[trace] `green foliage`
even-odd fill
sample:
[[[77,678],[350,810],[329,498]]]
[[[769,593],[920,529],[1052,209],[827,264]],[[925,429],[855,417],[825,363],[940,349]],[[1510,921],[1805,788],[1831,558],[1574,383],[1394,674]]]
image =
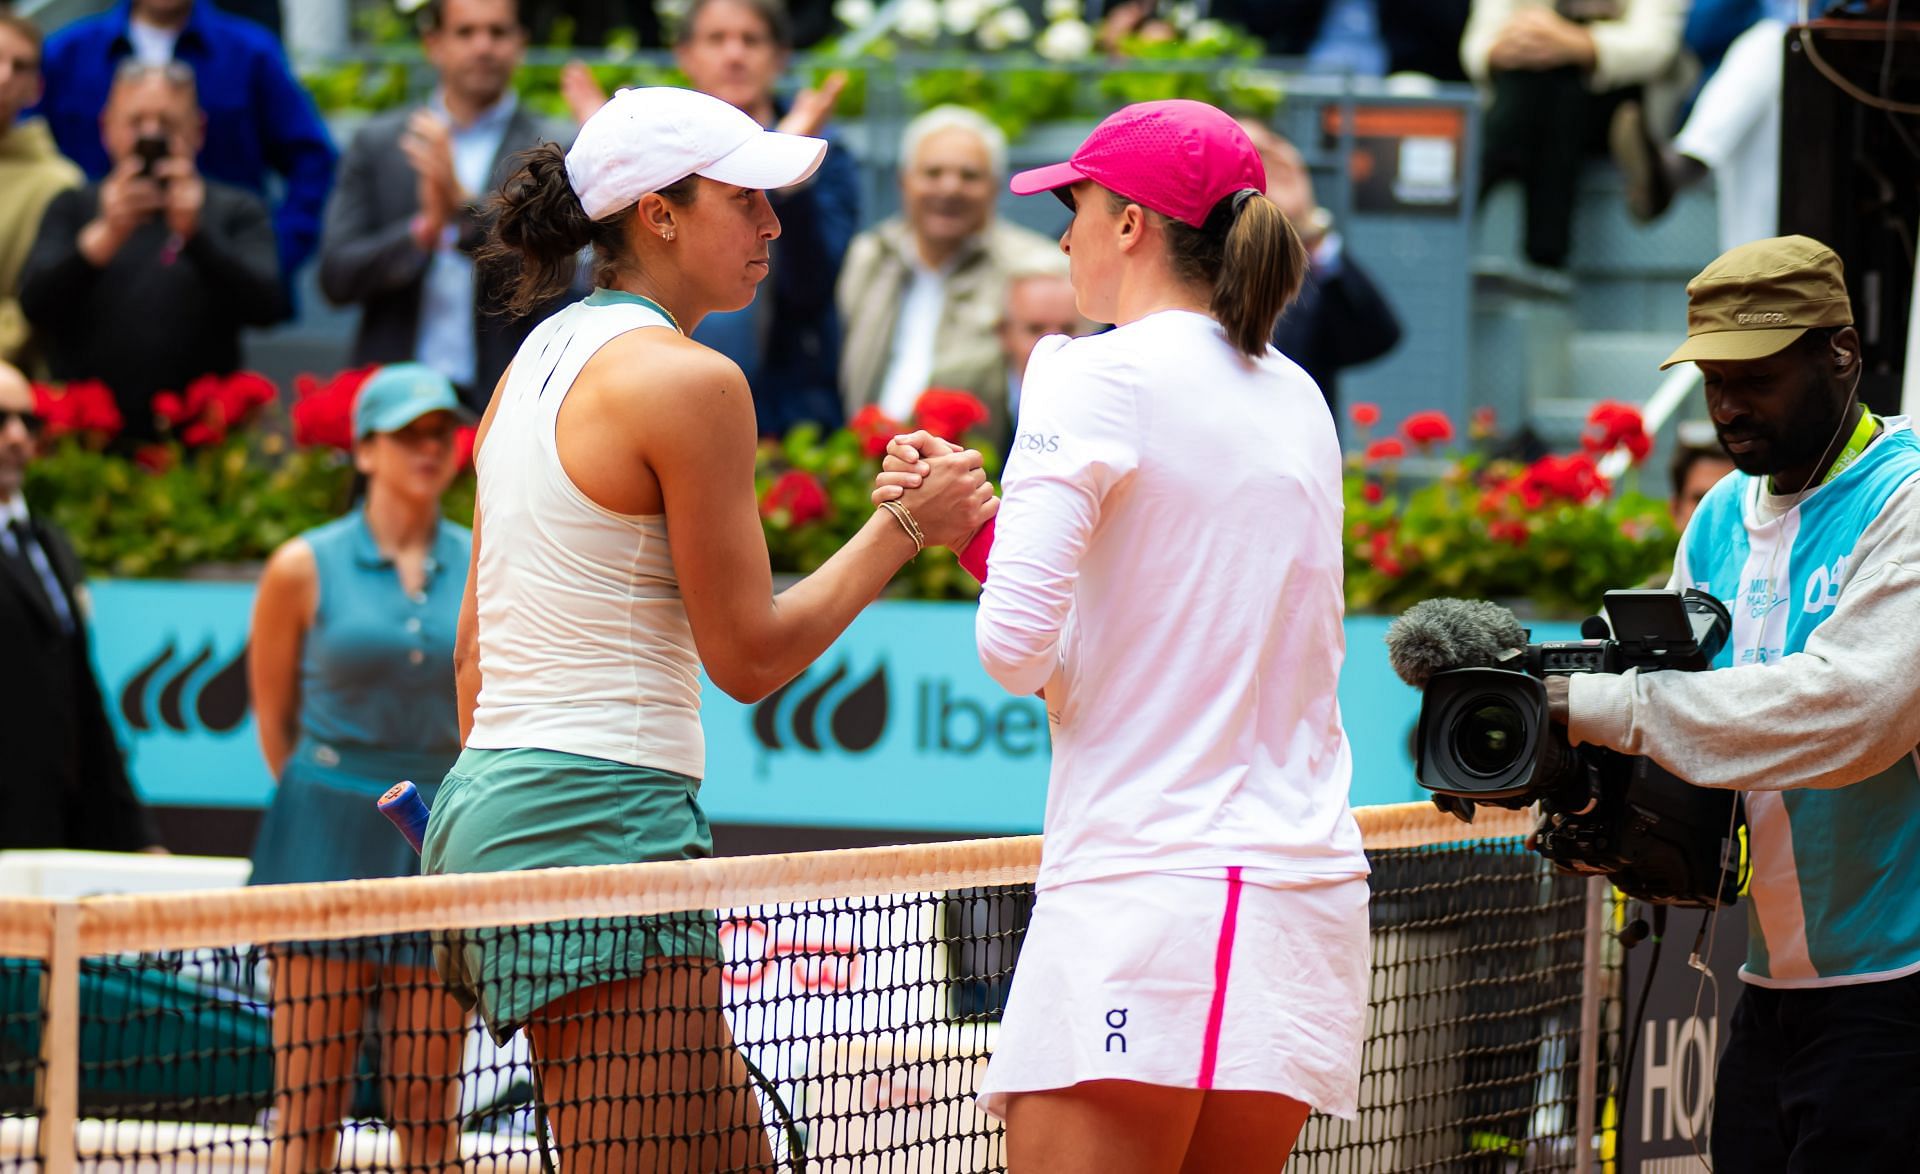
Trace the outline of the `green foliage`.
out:
[[[1541,614],[1570,617],[1591,614],[1607,589],[1636,586],[1667,573],[1678,540],[1665,503],[1633,490],[1578,501],[1549,497],[1532,506],[1497,489],[1526,474],[1522,465],[1470,456],[1454,462],[1442,476],[1424,483],[1403,482],[1390,465],[1369,467],[1354,459],[1345,478],[1345,558],[1347,603],[1352,610],[1393,613],[1424,599],[1441,596],[1530,601]]]
[[[199,565],[258,562],[289,538],[342,514],[349,506],[353,474],[345,455],[332,449],[294,448],[276,433],[234,433],[220,443],[190,450],[175,440],[143,449],[139,458],[92,450],[73,437],[63,438],[29,468],[25,492],[34,509],[47,513],[68,533],[90,574],[118,578],[176,577]],[[466,525],[472,517],[473,478],[465,474],[442,503],[447,516]]]

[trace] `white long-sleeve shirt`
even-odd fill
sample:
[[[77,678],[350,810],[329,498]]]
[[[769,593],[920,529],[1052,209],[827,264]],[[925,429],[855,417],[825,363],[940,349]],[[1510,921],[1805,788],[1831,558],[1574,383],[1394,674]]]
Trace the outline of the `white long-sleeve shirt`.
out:
[[[1211,317],[1166,310],[1097,337],[1041,340],[1031,358],[976,630],[982,665],[1010,691],[1027,695],[1045,686],[1054,738],[1041,887],[1112,875],[1239,865],[1302,881],[1363,875],[1368,870],[1348,803],[1351,759],[1335,692],[1344,651],[1341,458],[1333,421],[1318,387],[1295,364],[1271,349],[1257,364],[1236,352]]]

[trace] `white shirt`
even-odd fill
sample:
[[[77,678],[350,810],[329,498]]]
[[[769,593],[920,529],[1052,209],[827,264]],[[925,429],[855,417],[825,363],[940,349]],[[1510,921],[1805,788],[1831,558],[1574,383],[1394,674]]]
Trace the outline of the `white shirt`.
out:
[[[476,377],[473,260],[458,248],[459,228],[448,224],[429,264],[422,290],[416,349],[417,360],[446,376],[453,384],[471,388]],[[463,128],[452,120],[442,94],[436,91],[428,107],[449,126],[454,170],[460,185],[476,200],[490,188],[492,165],[517,106],[517,96],[511,89],[502,99]],[[483,397],[492,394],[492,387],[473,389]]]
[[[699,659],[675,574],[664,515],[623,515],[600,506],[579,490],[560,463],[555,438],[556,418],[580,370],[606,342],[632,329],[671,328],[666,318],[627,295],[599,291],[542,322],[521,347],[495,405],[495,419],[478,459],[478,501],[485,528],[475,572],[481,685],[467,746],[490,749],[540,748],[675,772],[695,778],[704,776],[704,738],[700,722]]]
[[[1236,352],[1211,317],[1166,310],[1100,336],[1042,339],[1030,360],[976,632],[985,669],[1014,694],[1045,689],[1055,741],[1046,812],[1041,887],[1128,873],[1243,866],[1267,878],[1307,883],[1366,874],[1360,833],[1347,805],[1352,762],[1335,692],[1344,652],[1341,455],[1332,418],[1312,379],[1272,348],[1257,364]]]
[[[911,419],[918,399],[930,387],[941,320],[944,314],[947,282],[955,267],[950,263],[937,269],[927,267],[915,257],[893,332],[889,364],[878,401],[881,410],[892,419],[905,422]]]
[[[174,60],[174,53],[180,34],[179,30],[162,28],[145,22],[137,18],[131,18],[128,27],[128,39],[136,59],[142,64],[152,66],[164,65]]]

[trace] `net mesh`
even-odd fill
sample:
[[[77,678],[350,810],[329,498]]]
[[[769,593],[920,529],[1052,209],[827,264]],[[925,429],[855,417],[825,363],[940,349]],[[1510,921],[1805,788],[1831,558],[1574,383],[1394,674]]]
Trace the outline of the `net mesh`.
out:
[[[567,1170],[990,1171],[1005,1169],[1004,1133],[972,1101],[990,1057],[1032,906],[1037,843],[1023,840],[789,857],[336,885],[81,902],[76,1142],[83,1168],[143,1170]],[[1308,1171],[1574,1169],[1585,884],[1552,874],[1512,839],[1461,841],[1445,821],[1372,830],[1372,999],[1358,1117],[1311,1119],[1289,1169]],[[0,964],[1,1171],[32,1169],[44,1004],[41,961]]]

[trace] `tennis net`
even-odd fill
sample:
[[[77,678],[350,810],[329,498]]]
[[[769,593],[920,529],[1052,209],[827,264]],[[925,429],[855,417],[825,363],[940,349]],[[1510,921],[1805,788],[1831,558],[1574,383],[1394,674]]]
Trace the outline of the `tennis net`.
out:
[[[159,895],[0,903],[0,1170],[564,1170],[991,1171],[1005,1168],[1003,1133],[972,1101],[990,1055],[1034,895],[1038,836],[779,856]],[[1411,803],[1359,811],[1374,869],[1371,1006],[1359,1116],[1310,1120],[1290,1169],[1304,1171],[1586,1169],[1613,978],[1598,960],[1594,885],[1555,874],[1520,846],[1524,815],[1489,811],[1472,828]],[[446,979],[524,1029],[495,1039],[449,991]],[[635,961],[709,953],[717,965]]]

